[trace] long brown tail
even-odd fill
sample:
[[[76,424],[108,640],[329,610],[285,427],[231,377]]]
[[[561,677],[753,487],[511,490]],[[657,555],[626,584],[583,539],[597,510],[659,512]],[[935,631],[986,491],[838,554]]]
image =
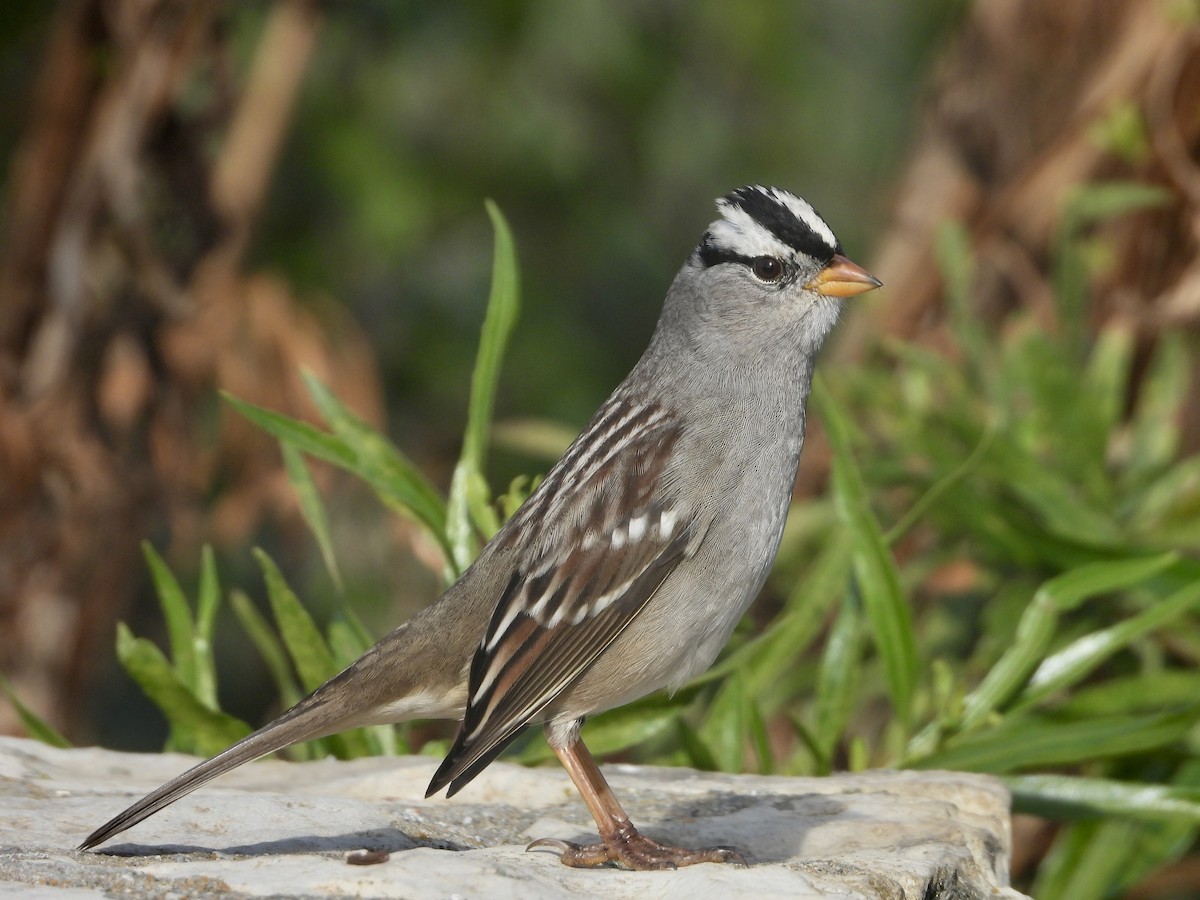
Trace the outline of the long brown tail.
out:
[[[151,792],[90,834],[77,849],[90,849],[141,821],[214,778],[245,763],[298,742],[328,735],[348,726],[345,716],[337,713],[326,700],[323,689],[319,689],[280,717],[217,755],[193,767],[174,779]]]

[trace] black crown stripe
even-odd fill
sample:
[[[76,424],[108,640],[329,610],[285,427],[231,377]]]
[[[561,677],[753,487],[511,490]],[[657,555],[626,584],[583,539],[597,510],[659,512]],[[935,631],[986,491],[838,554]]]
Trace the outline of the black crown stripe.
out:
[[[784,244],[827,264],[835,254],[842,253],[840,241],[831,247],[826,239],[811,228],[784,204],[762,190],[752,187],[744,187],[731,192],[724,200],[741,209]]]

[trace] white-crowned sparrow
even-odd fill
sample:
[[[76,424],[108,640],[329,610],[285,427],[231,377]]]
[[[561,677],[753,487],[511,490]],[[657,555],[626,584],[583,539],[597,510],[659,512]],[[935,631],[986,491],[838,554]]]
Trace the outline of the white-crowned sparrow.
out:
[[[660,845],[636,831],[578,735],[584,718],[662,688],[675,689],[710,665],[768,574],[780,541],[805,431],[805,409],[815,357],[840,314],[841,299],[874,289],[881,283],[845,257],[832,231],[807,202],[783,190],[749,185],[716,202],[722,218],[712,223],[674,280],[647,351],[532,495],[443,596],[272,723],[152,792],[88,836],[80,850],[103,842],[227,770],[288,745],[353,727],[418,718],[463,718],[457,738],[427,792],[458,792],[530,723],[544,723],[546,737],[574,781],[598,826],[602,843],[584,847],[552,839],[533,843],[558,848],[566,865],[665,868],[705,861],[745,861],[730,849],[687,850]]]

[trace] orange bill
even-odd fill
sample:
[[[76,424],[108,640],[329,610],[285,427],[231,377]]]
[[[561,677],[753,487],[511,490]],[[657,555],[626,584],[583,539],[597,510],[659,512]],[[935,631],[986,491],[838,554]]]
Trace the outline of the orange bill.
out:
[[[840,254],[836,254],[825,268],[813,279],[804,286],[826,296],[846,298],[854,296],[880,287],[883,283],[864,269]]]

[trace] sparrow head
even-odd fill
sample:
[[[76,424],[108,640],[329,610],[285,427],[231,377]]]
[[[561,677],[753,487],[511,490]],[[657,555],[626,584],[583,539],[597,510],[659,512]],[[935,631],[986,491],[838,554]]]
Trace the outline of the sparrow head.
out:
[[[814,354],[836,322],[844,298],[875,289],[881,282],[844,256],[842,247],[832,230],[810,204],[793,193],[777,188],[754,185],[741,188],[716,201],[721,218],[711,223],[683,269],[673,291],[679,301],[695,305],[697,316],[679,316],[680,321],[704,322],[703,333],[718,337],[734,331],[743,334],[742,344],[752,351],[768,351],[775,342],[794,347],[806,355]]]

